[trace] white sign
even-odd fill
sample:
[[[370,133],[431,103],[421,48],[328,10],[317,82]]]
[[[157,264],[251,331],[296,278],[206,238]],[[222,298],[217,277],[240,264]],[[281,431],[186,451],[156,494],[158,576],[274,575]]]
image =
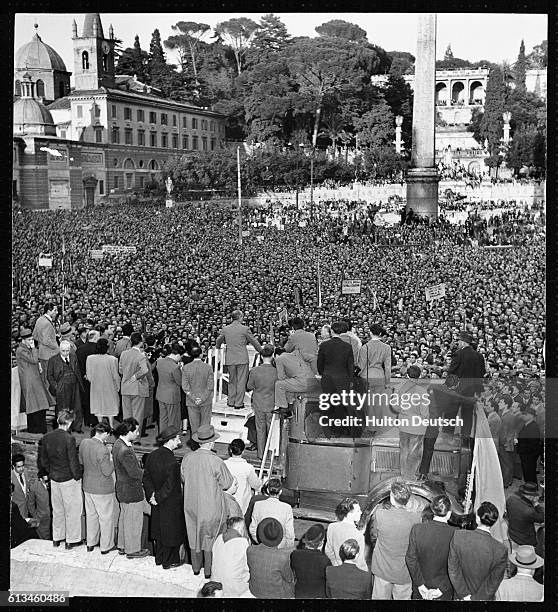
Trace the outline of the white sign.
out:
[[[108,245],[103,245],[101,250],[105,253],[113,254],[124,253],[131,253],[135,254],[138,249],[134,246]]]
[[[101,249],[94,249],[90,250],[90,255],[91,259],[98,260],[103,259],[104,253],[105,252]]]
[[[173,208],[174,204],[172,199],[168,198],[165,202],[166,208]]]
[[[52,263],[53,259],[51,254],[46,254],[40,253],[39,256],[38,263],[39,267],[53,268],[52,267]]]
[[[256,237],[259,243],[262,243],[264,240],[264,236],[262,235],[257,235]]]
[[[446,293],[446,287],[444,282],[440,284],[436,285],[425,288],[426,301],[430,302],[431,301],[445,297]]]
[[[286,325],[288,324],[288,312],[286,308],[279,312],[279,322],[280,324],[283,323]]]
[[[250,231],[248,230],[243,230],[242,233],[242,237],[249,237],[250,235]]]
[[[342,295],[355,294],[361,294],[361,285],[362,281],[359,279],[343,279],[342,282]]]

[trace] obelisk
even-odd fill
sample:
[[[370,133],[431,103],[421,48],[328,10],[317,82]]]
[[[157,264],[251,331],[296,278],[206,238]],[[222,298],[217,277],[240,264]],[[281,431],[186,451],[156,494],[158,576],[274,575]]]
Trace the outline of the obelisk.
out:
[[[423,13],[418,15],[417,50],[415,64],[415,77],[412,134],[412,144],[411,167],[407,174],[407,210],[412,209],[414,213],[420,216],[436,219],[438,215],[438,175],[435,163],[435,86],[436,70],[435,66],[436,54],[436,14]]]

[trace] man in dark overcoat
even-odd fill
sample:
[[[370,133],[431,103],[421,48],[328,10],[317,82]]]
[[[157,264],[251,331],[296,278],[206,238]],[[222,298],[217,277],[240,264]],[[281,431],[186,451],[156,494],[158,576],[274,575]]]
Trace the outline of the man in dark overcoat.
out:
[[[60,353],[50,358],[48,362],[47,371],[47,378],[50,392],[56,399],[56,412],[57,414],[64,410],[72,412],[76,415],[72,426],[72,430],[78,433],[83,433],[82,429],[83,423],[83,415],[81,407],[80,391],[83,391],[83,384],[77,361],[75,354],[72,354],[70,344],[66,341],[62,341],[60,345]]]
[[[147,500],[151,505],[151,536],[155,543],[155,561],[157,565],[162,565],[164,570],[180,566],[180,546],[185,543],[186,531],[183,507],[183,500],[180,471],[180,467],[174,455],[174,451],[181,446],[180,427],[171,426],[166,428],[156,437],[161,446],[147,457],[143,478],[143,484]]]
[[[453,355],[448,374],[455,374],[460,380],[457,391],[461,394],[467,397],[472,397],[476,394],[481,392],[483,388],[483,384],[482,380],[486,372],[484,357],[472,347],[473,339],[472,335],[468,332],[462,331],[459,336],[458,351]],[[462,403],[460,406],[463,423],[461,430],[461,435],[463,440],[467,440],[470,438],[473,418],[473,412],[472,407]]]

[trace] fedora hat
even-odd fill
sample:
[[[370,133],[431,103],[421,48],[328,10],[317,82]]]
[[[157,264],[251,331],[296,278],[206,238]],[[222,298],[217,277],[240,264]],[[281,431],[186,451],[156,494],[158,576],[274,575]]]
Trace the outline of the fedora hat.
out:
[[[20,337],[21,339],[25,339],[30,337],[32,336],[32,332],[30,329],[26,328],[23,328],[20,333]]]
[[[157,440],[162,444],[163,444],[170,440],[174,438],[181,433],[181,429],[175,426],[169,426],[162,430],[157,437]]]
[[[520,545],[516,550],[511,552],[508,557],[511,562],[518,567],[530,569],[536,569],[544,565],[544,561],[540,556],[536,554],[534,546],[528,545]]]
[[[530,496],[537,496],[539,493],[539,489],[537,484],[532,482],[527,482],[519,486],[518,493],[520,494]]]
[[[468,344],[472,344],[473,341],[473,337],[469,332],[463,331],[459,333],[459,339],[468,343]]]
[[[61,335],[64,335],[69,333],[72,331],[72,327],[69,322],[64,322],[61,326],[59,330]]]
[[[201,444],[207,443],[215,440],[219,438],[219,434],[216,434],[213,425],[203,425],[193,434],[192,438],[196,441]]]
[[[270,547],[277,547],[281,542],[283,538],[283,529],[279,521],[271,517],[269,517],[262,520],[257,527],[257,537],[260,543]]]

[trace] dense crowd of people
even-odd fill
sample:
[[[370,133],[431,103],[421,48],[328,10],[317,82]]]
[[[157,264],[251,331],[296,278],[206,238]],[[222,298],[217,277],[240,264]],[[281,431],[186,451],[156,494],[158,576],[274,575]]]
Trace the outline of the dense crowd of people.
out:
[[[208,580],[199,597],[430,599],[540,599],[543,591],[532,575],[543,566],[544,507],[539,504],[539,475],[544,414],[544,218],[527,209],[470,211],[464,224],[452,224],[443,218],[429,224],[408,214],[392,227],[376,225],[377,207],[359,201],[318,201],[314,208],[245,209],[240,229],[235,211],[198,207],[167,210],[150,206],[38,213],[14,211],[12,354],[18,372],[29,431],[43,434],[32,498],[22,454],[12,455],[12,547],[30,537],[52,539],[55,547],[87,545],[87,551],[117,552],[132,560],[154,554],[156,564],[171,570],[187,561]],[[428,516],[420,511],[406,481],[426,479],[438,430],[400,431],[402,481],[393,483],[389,503],[364,525],[357,500],[346,499],[336,508],[337,524],[312,526],[296,546],[291,505],[281,501],[281,481],[273,478],[263,484],[242,454],[255,449],[261,458],[272,410],[285,420],[292,415],[294,396],[309,386],[327,393],[352,387],[358,377],[366,381],[402,377],[409,389],[423,385],[436,394],[424,379],[445,379],[444,392],[462,412],[473,395],[486,414],[499,459],[504,486],[510,486],[520,459],[523,484],[507,504],[508,548],[489,535],[500,513],[489,501],[479,505],[476,530],[461,530],[451,525],[449,499],[443,495],[433,499]],[[214,374],[207,352],[224,344],[229,379],[228,404],[232,410],[242,408],[245,390],[253,391],[255,437],[247,450],[242,439],[231,442],[227,462],[211,452],[218,437],[210,423]],[[158,446],[140,466],[133,450],[152,422],[158,424]],[[461,355],[478,364],[473,377],[485,380],[484,387],[456,391],[456,380],[465,377]],[[361,279],[361,294],[342,295],[343,279]],[[366,561],[363,529],[370,527],[374,544],[370,567]],[[101,260],[90,256],[104,246],[133,247],[133,252],[104,253]],[[249,372],[247,342],[260,353],[263,363]],[[437,301],[428,301],[425,288],[444,283],[445,290]],[[180,465],[174,456],[189,428],[186,453]],[[77,445],[73,432],[90,427],[91,437]],[[53,430],[47,431],[47,407],[56,406]],[[39,254],[53,259],[52,267],[37,266]],[[509,561],[519,571],[505,580]],[[81,514],[86,516],[86,533],[82,533]]]

